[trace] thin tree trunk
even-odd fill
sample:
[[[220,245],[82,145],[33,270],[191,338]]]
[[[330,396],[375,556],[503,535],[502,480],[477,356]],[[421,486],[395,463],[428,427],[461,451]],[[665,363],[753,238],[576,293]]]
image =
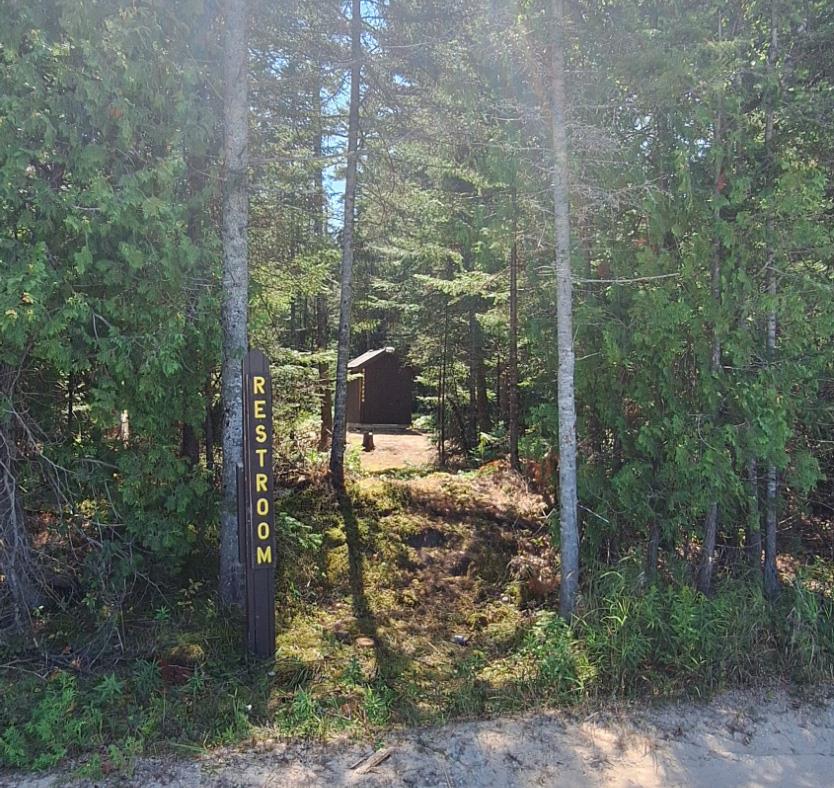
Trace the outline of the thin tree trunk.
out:
[[[765,595],[769,598],[775,597],[780,589],[776,566],[777,540],[778,490],[778,478],[776,466],[771,463],[767,469],[763,584]],[[766,358],[769,367],[773,364],[776,354],[777,330],[777,319],[775,301],[777,294],[777,286],[773,240],[773,221],[769,212],[766,221],[767,271],[767,289],[770,302],[767,318]],[[772,84],[774,65],[778,52],[776,9],[776,3],[771,1],[770,38],[767,62],[768,85],[767,90],[765,136],[765,159],[769,184],[772,180],[773,168],[773,152],[774,102],[772,96]]]
[[[189,464],[192,469],[196,467],[199,463],[200,451],[199,439],[195,430],[190,424],[184,422],[181,432],[181,438],[180,457],[187,459]]]
[[[213,388],[210,380],[205,387],[205,409],[204,428],[205,450],[206,467],[209,472],[213,472],[214,468],[214,427]]]
[[[297,315],[297,296],[293,295],[290,302],[289,335],[289,339],[288,346],[294,350],[298,350],[298,338]],[[294,251],[291,251],[291,259],[295,257]]]
[[[480,349],[476,371],[477,399],[477,409],[478,427],[481,432],[489,433],[492,426],[487,389],[487,381],[483,347],[483,334],[481,334]]]
[[[720,219],[721,182],[723,161],[721,150],[723,142],[723,107],[719,106],[718,113],[715,124],[713,145],[716,152],[714,165],[713,200],[714,237],[711,279],[711,295],[716,309],[716,320],[713,324],[713,333],[710,369],[713,376],[717,378],[721,369],[721,340],[717,325],[717,314],[720,308],[721,296],[721,278],[722,248],[718,231]],[[696,583],[698,589],[706,595],[710,592],[712,579],[719,513],[717,500],[710,503],[704,525],[704,541]],[[723,37],[721,10],[718,11],[718,38],[720,42]]]
[[[719,510],[717,502],[713,501],[710,505],[705,519],[704,530],[704,541],[696,585],[701,592],[707,595],[710,591],[715,557]]]
[[[747,549],[750,566],[756,576],[761,576],[762,568],[762,537],[760,523],[758,476],[758,463],[755,458],[751,458],[748,463],[748,512],[747,535]]]
[[[519,412],[518,389],[518,286],[517,282],[518,270],[518,243],[514,220],[514,231],[509,264],[509,347],[507,372],[508,415],[509,451],[511,468],[516,471],[520,471],[519,449]]]
[[[658,568],[658,560],[660,540],[660,525],[658,520],[655,516],[651,522],[648,542],[647,546],[646,565],[645,569],[647,582],[651,584],[655,582],[657,578]]]
[[[570,234],[566,116],[564,10],[563,0],[552,0],[552,43],[551,58],[552,80],[552,140],[554,159],[552,182],[554,201],[556,255],[558,379],[560,537],[561,570],[560,611],[563,617],[570,618],[575,610],[579,585],[579,542],[577,488],[577,451],[574,376],[575,360],[572,319],[572,276],[570,254]]]
[[[344,458],[346,446],[347,366],[349,358],[352,298],[352,276],[354,249],[355,204],[358,158],[359,112],[362,47],[361,37],[362,25],[361,0],[352,0],[351,33],[351,80],[344,210],[344,223],[342,241],[340,315],[338,332],[334,419],[330,466],[332,482],[337,491],[344,488]]]
[[[763,584],[765,595],[769,598],[773,598],[778,594],[780,585],[776,568],[777,542],[777,530],[778,482],[777,469],[773,464],[768,467],[767,480],[766,499],[767,503],[764,548]]]
[[[315,107],[315,129],[313,141],[315,164],[314,187],[315,191],[314,204],[315,215],[314,224],[314,232],[320,243],[324,243],[326,232],[326,206],[323,165],[323,133],[321,95],[320,65],[314,87],[313,103]],[[330,445],[333,428],[332,393],[328,365],[324,360],[320,360],[317,365],[319,390],[321,398],[320,405],[320,422],[319,451],[325,452]],[[320,355],[326,351],[328,339],[328,316],[326,291],[317,295],[315,299],[316,325],[316,350]]]
[[[440,466],[445,467],[447,461],[446,448],[446,403],[447,381],[448,353],[449,309],[447,301],[444,308],[444,317],[443,338],[438,396],[438,424],[439,434],[438,457]]]
[[[495,402],[495,409],[498,419],[506,424],[509,431],[509,415],[508,410],[505,414],[505,399],[502,393],[502,370],[505,368],[498,353],[495,362],[495,386],[494,390]]]
[[[71,440],[74,426],[74,407],[76,380],[76,375],[71,371],[68,376],[67,385],[67,410],[66,414],[67,424],[67,434]]]
[[[29,629],[31,610],[39,604],[40,598],[37,580],[37,561],[26,527],[18,482],[17,433],[16,416],[12,411],[13,388],[16,375],[15,370],[5,364],[0,364],[0,574],[5,578],[0,590],[9,596],[8,604],[0,594],[0,611],[4,607],[12,612],[9,620],[0,615],[0,630],[7,629],[18,632]]]
[[[223,171],[222,231],[224,261],[222,315],[223,347],[222,372],[222,395],[224,412],[223,435],[223,499],[220,540],[220,598],[226,605],[240,605],[242,601],[242,579],[238,548],[236,467],[242,460],[242,440],[241,363],[247,349],[248,290],[247,237],[248,210],[247,155],[248,125],[247,0],[225,0],[224,81],[224,127],[225,133]]]
[[[319,451],[325,452],[330,445],[333,428],[332,396],[328,365],[324,360],[318,362],[318,383],[321,396],[320,409],[320,417],[321,423],[319,441]],[[317,333],[317,351],[322,354],[327,348],[327,310],[326,297],[319,294],[316,298]]]
[[[474,303],[470,306],[468,318],[470,347],[469,352],[468,402],[467,421],[468,445],[473,449],[477,447],[479,442],[478,425],[477,379],[478,373],[478,359],[480,354],[479,343],[479,328]]]

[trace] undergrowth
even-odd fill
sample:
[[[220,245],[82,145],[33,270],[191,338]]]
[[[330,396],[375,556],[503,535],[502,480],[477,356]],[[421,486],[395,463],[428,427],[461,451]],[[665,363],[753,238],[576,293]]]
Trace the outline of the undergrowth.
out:
[[[287,524],[279,599],[277,659],[268,664],[250,662],[242,652],[242,621],[219,613],[207,582],[194,580],[154,610],[124,611],[124,647],[89,667],[72,657],[85,635],[58,617],[40,633],[42,646],[55,650],[66,640],[66,655],[45,669],[32,657],[0,647],[0,724],[0,767],[40,770],[80,755],[85,776],[128,772],[134,755],[164,749],[190,752],[264,736],[326,736],[336,732],[372,737],[391,727],[627,697],[644,698],[705,695],[722,689],[784,679],[800,682],[829,681],[834,673],[834,610],[831,599],[819,593],[818,571],[785,587],[775,603],[768,602],[757,587],[740,579],[721,578],[710,598],[671,580],[648,586],[635,563],[625,559],[616,569],[588,572],[578,616],[569,626],[555,614],[555,599],[529,600],[506,565],[515,552],[538,550],[546,537],[494,518],[473,499],[464,518],[444,514],[446,502],[422,499],[402,486],[408,481],[375,479],[354,493],[356,524],[365,558],[364,583],[371,618],[356,619],[351,607],[348,552],[343,523],[333,503],[311,490],[284,502]],[[467,487],[467,477],[458,476],[442,492]]]

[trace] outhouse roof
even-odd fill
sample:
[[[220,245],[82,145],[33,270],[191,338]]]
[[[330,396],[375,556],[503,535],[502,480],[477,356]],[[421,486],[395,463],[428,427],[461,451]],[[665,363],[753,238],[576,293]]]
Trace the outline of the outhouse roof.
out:
[[[374,350],[370,350],[353,359],[348,362],[348,369],[353,370],[360,369],[377,357],[386,353],[394,353],[395,349],[392,347],[385,347],[383,348]]]

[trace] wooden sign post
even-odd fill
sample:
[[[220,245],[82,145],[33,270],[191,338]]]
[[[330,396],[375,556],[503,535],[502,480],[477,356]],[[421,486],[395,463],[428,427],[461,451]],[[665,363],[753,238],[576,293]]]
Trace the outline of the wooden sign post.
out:
[[[259,658],[273,658],[275,651],[275,581],[276,551],[274,526],[272,397],[269,364],[262,351],[253,350],[248,352],[243,362],[242,392],[243,400],[243,465],[238,467],[238,494],[239,544],[246,580],[247,644],[249,651]]]

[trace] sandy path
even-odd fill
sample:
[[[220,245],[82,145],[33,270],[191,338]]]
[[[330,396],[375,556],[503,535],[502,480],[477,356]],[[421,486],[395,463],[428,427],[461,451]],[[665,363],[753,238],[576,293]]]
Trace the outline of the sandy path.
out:
[[[834,690],[827,688],[815,693],[816,703],[799,702],[784,692],[765,694],[736,693],[725,695],[704,706],[676,705],[647,710],[604,711],[576,718],[560,713],[450,725],[443,728],[416,730],[386,737],[383,746],[392,750],[387,760],[365,773],[351,766],[372,752],[369,746],[357,743],[309,744],[265,743],[250,751],[213,753],[197,760],[142,759],[131,778],[115,784],[145,786],[272,786],[279,788],[318,786],[496,786],[621,786],[702,786],[709,788],[728,786],[834,786]],[[17,781],[0,778],[0,784],[42,788],[68,784],[66,774]]]
[[[362,470],[366,472],[378,472],[397,469],[420,468],[433,465],[436,459],[436,451],[429,435],[412,430],[396,431],[375,431],[370,428],[374,433],[374,442],[376,449],[372,452],[361,452],[359,456]],[[363,432],[354,430],[348,433],[348,447],[362,447]]]

